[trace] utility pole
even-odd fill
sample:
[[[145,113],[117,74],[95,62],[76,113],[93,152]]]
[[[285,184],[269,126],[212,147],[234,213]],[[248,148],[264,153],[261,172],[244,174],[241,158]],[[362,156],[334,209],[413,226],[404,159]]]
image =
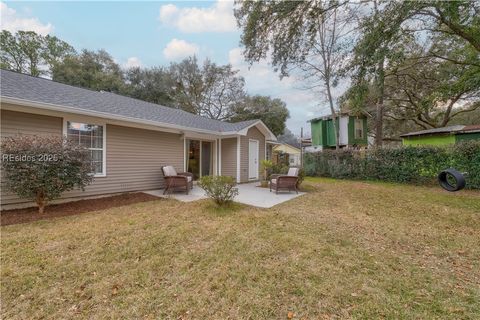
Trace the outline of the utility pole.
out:
[[[300,140],[300,148],[301,152],[300,157],[300,167],[303,168],[303,127],[301,127]]]

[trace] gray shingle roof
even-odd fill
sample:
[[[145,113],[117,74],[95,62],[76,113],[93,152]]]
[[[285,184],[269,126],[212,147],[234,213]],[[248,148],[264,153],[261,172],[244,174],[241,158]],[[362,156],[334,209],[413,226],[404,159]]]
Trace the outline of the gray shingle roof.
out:
[[[46,103],[66,107],[70,107],[90,111],[98,112],[140,120],[158,121],[158,125],[167,124],[216,132],[236,132],[249,126],[259,120],[252,120],[234,123],[230,123],[206,118],[183,111],[108,92],[98,92],[27,75],[1,69],[1,96],[26,100],[41,103]]]

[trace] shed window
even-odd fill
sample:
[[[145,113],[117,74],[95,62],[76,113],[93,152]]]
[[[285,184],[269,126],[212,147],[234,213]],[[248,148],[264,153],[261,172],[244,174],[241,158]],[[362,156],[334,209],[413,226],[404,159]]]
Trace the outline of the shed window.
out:
[[[354,124],[355,139],[363,139],[364,137],[363,119],[355,119]]]
[[[104,134],[104,128],[102,125],[98,125],[76,122],[67,121],[67,138],[80,144],[89,149],[91,153],[92,165],[92,171],[95,175],[100,176],[105,175],[104,156],[104,145],[105,141]]]

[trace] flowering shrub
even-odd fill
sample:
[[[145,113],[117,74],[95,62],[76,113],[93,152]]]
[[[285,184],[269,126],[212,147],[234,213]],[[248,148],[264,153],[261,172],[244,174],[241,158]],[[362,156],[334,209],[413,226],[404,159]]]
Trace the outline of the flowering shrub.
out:
[[[4,138],[1,143],[2,151],[2,169],[6,189],[22,198],[34,200],[38,205],[39,213],[43,213],[47,202],[60,197],[62,193],[77,188],[82,189],[93,181],[92,171],[90,159],[90,151],[84,147],[68,141],[64,137],[52,136],[17,135],[17,136]]]

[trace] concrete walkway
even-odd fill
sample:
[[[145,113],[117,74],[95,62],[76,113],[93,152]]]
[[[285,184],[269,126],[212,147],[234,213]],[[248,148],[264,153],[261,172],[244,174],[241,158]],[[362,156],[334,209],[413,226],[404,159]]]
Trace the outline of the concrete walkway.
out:
[[[236,186],[239,190],[239,195],[233,201],[253,206],[264,208],[269,208],[305,194],[301,192],[297,194],[294,192],[281,192],[277,195],[274,191],[270,192],[268,188],[263,188],[257,187],[258,182],[254,182],[252,183],[240,184]],[[146,191],[145,193],[158,197],[171,198],[184,202],[191,202],[207,198],[203,190],[199,187],[195,185],[188,195],[184,193],[179,192],[168,195],[163,195],[163,190],[156,190]]]

